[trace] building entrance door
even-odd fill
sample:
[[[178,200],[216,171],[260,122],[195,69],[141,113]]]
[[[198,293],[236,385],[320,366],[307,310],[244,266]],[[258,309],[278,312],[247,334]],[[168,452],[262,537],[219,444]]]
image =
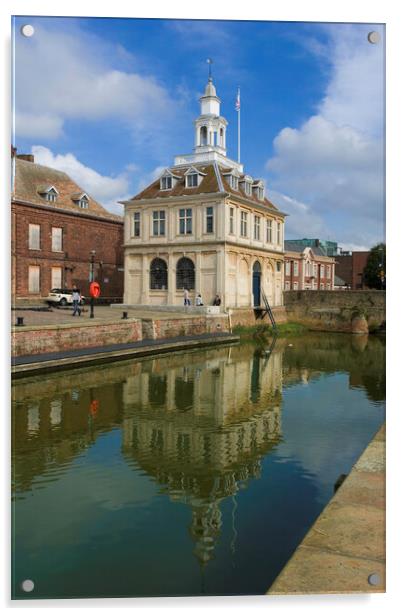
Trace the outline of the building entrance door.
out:
[[[261,266],[259,262],[255,262],[253,266],[253,306],[260,306],[261,302]]]

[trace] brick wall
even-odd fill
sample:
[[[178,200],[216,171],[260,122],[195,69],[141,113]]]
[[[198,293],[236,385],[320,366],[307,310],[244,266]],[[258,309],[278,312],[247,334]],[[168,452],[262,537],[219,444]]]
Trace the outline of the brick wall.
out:
[[[142,333],[141,320],[131,319],[126,321],[116,323],[110,322],[72,326],[68,325],[50,326],[43,326],[39,328],[14,328],[12,335],[12,355],[17,356],[46,353],[75,349],[89,348],[103,345],[134,342],[142,339]]]
[[[203,316],[176,319],[142,319],[143,329],[143,339],[160,339],[181,336],[197,335],[206,333],[225,332],[229,332],[228,318],[226,315],[216,316]]]
[[[76,349],[89,348],[103,345],[128,343],[145,339],[159,339],[229,331],[227,315],[213,316],[203,316],[179,319],[130,319],[122,321],[88,324],[76,326],[66,325],[34,327],[14,327],[12,334],[12,356],[32,355]]]
[[[53,211],[12,202],[12,289],[13,297],[29,297],[28,282],[28,269],[30,265],[40,266],[40,296],[45,297],[51,288],[51,267],[62,267],[62,286],[70,288],[75,284],[85,296],[89,294],[89,281],[90,255],[92,250],[96,250],[95,261],[95,276],[101,285],[103,297],[123,297],[123,271],[119,271],[123,266],[123,222],[65,213],[57,210]],[[40,250],[29,250],[29,224],[40,224]],[[63,252],[52,252],[52,227],[63,228]]]

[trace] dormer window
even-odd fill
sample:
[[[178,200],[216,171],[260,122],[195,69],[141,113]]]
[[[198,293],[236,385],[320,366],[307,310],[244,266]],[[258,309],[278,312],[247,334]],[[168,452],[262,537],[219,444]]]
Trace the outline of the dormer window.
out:
[[[252,183],[253,181],[251,177],[246,175],[247,176],[243,176],[240,181],[240,185],[244,192],[247,196],[252,196]]]
[[[85,193],[79,193],[72,195],[72,199],[76,205],[82,209],[88,209],[89,205],[89,198],[87,194]]]
[[[231,189],[238,191],[239,187],[239,176],[237,172],[237,171],[233,169],[229,171],[222,174],[226,177]]]
[[[87,209],[89,204],[89,202],[87,198],[83,198],[78,201],[78,206],[83,209]]]
[[[161,179],[161,190],[168,190],[172,188],[172,177],[170,176],[163,176]]]
[[[199,186],[202,180],[203,176],[207,175],[206,174],[193,167],[191,167],[186,171],[185,176],[185,187],[188,188],[193,188]]]
[[[264,184],[262,180],[257,180],[252,186],[252,191],[254,196],[259,200],[263,201],[264,199]]]
[[[49,202],[55,202],[59,194],[57,190],[54,186],[42,186],[38,187],[38,191],[39,195]]]
[[[180,177],[174,174],[168,169],[166,169],[160,179],[160,190],[170,190],[174,187],[176,183],[180,178]]]
[[[238,189],[238,179],[236,176],[232,175],[230,175],[230,184],[231,188],[237,191]]]
[[[189,187],[197,187],[198,185],[198,174],[194,173],[190,174],[191,175],[186,176],[186,186]]]

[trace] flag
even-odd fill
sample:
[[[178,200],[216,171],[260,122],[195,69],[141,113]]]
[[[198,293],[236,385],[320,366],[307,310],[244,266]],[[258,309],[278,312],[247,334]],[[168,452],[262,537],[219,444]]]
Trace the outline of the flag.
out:
[[[240,89],[239,87],[237,94],[235,105],[235,108],[238,113],[240,110]]]

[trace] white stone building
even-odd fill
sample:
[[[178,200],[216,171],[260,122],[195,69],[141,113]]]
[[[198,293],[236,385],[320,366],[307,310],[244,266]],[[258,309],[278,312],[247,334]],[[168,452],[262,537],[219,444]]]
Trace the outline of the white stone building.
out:
[[[244,172],[243,165],[226,157],[226,119],[220,115],[220,100],[210,77],[204,95],[200,98],[201,112],[195,123],[195,146],[192,154],[176,156],[173,166],[167,167],[158,179],[133,198],[125,202],[125,268],[124,303],[128,305],[183,305],[184,289],[188,289],[193,306],[197,294],[201,294],[204,305],[211,305],[216,294],[220,296],[223,308],[241,308],[258,306],[262,303],[261,288],[265,291],[271,306],[282,306],[283,300],[284,226],[285,214],[277,209],[266,197],[263,181],[252,177]]]

